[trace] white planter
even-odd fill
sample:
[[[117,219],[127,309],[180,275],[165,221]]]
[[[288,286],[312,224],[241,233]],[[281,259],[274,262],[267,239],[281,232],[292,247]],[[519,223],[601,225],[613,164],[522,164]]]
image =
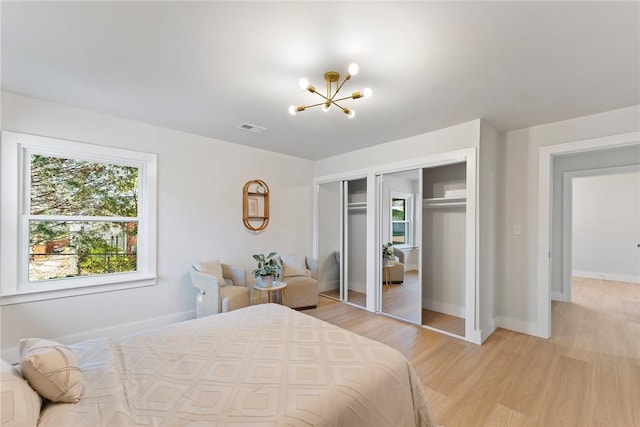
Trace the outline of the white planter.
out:
[[[258,282],[259,286],[265,288],[272,287],[273,283],[273,278],[270,274],[269,276],[261,276],[258,278]]]

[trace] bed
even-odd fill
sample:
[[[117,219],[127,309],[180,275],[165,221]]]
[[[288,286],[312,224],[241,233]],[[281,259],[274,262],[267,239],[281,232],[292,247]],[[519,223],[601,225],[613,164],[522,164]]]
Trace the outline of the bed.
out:
[[[76,403],[49,403],[42,409],[38,426],[127,426],[131,425],[158,426],[168,425],[247,426],[435,426],[428,410],[425,393],[416,374],[406,359],[395,349],[281,305],[261,304],[225,313],[166,326],[114,339],[94,339],[68,346],[77,356],[81,367],[83,383],[82,398]]]

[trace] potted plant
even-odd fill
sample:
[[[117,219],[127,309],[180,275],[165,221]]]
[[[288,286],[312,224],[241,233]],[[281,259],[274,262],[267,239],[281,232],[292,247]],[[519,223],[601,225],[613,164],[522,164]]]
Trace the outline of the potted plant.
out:
[[[383,265],[386,265],[391,261],[395,260],[395,254],[393,248],[393,244],[394,243],[390,242],[385,245],[383,245],[382,249],[383,261]]]
[[[260,286],[265,287],[271,287],[274,279],[279,274],[280,267],[275,257],[277,252],[271,252],[266,256],[263,254],[254,254],[253,257],[257,263],[257,268],[252,271],[253,277],[258,280]]]

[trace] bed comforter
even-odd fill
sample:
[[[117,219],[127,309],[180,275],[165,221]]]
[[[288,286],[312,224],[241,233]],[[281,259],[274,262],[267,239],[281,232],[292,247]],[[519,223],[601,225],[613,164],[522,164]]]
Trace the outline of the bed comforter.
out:
[[[75,404],[47,404],[41,415],[39,426],[167,426],[184,425],[197,426],[430,426],[435,424],[429,414],[424,391],[416,374],[406,359],[395,349],[286,307],[273,304],[263,304],[204,318],[184,322],[129,335],[119,339],[95,339],[69,346],[78,354],[83,372],[84,389],[81,401]]]

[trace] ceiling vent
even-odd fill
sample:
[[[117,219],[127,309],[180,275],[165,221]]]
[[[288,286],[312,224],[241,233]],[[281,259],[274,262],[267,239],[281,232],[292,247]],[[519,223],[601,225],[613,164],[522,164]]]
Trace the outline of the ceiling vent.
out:
[[[257,133],[257,134],[262,133],[267,130],[266,129],[266,128],[258,126],[245,123],[239,125],[238,128],[248,132]]]

